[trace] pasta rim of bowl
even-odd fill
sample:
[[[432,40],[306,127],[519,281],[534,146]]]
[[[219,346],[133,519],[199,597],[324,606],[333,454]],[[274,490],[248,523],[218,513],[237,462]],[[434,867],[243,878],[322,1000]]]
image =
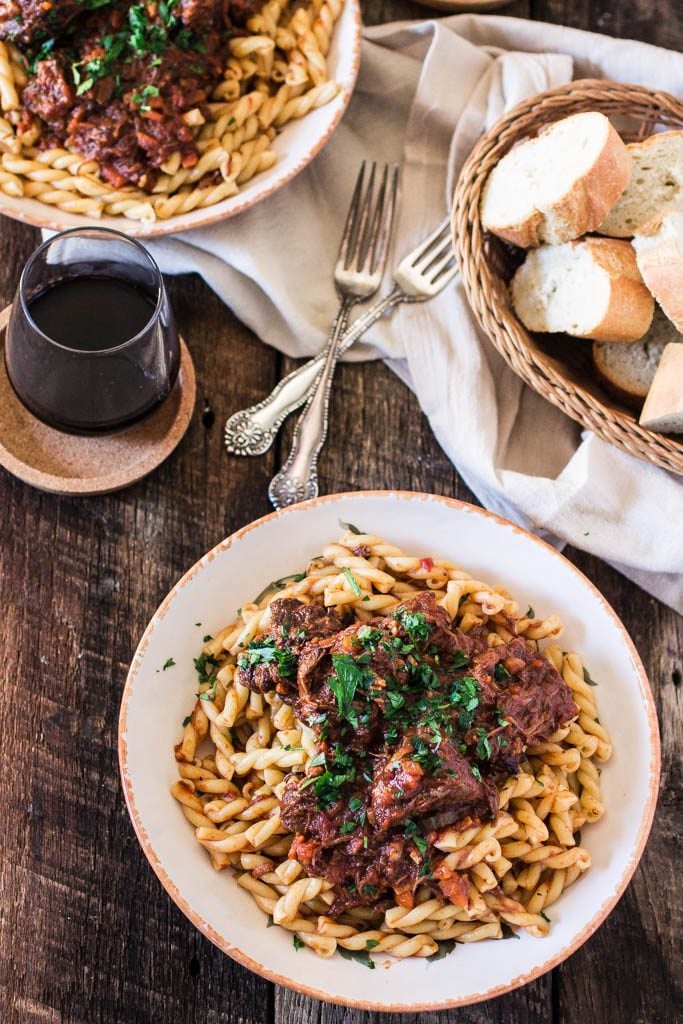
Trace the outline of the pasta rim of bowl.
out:
[[[267,515],[236,531],[206,554],[175,585],[154,614],[137,648],[124,689],[119,719],[119,761],[125,799],[135,831],[145,854],[157,876],[173,900],[196,927],[224,952],[249,969],[273,982],[322,1000],[372,1011],[397,1012],[427,1012],[467,1005],[493,998],[526,984],[550,970],[574,953],[594,932],[605,919],[623,894],[642,855],[651,827],[657,798],[660,769],[660,747],[657,717],[647,676],[631,639],[614,611],[599,591],[577,567],[543,540],[499,516],[486,510],[452,498],[410,491],[386,490],[349,492],[320,497]],[[569,568],[584,588],[588,589],[612,621],[629,656],[643,700],[650,742],[647,798],[644,803],[636,840],[612,892],[599,906],[588,922],[558,953],[505,983],[475,994],[429,1002],[390,1003],[330,994],[281,974],[250,956],[219,933],[192,908],[168,875],[154,849],[137,810],[132,784],[127,771],[127,723],[128,703],[142,657],[157,623],[164,617],[173,598],[207,564],[242,538],[269,521],[317,506],[364,498],[378,498],[435,503],[443,507],[485,518],[532,541]]]

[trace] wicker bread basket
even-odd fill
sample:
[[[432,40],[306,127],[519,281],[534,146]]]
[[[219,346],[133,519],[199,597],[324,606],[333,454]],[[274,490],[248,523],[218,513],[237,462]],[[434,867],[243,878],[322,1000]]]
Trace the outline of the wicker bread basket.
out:
[[[575,112],[596,110],[608,115],[627,143],[648,136],[658,127],[683,129],[683,102],[671,95],[642,87],[601,80],[580,80],[535,96],[515,107],[478,141],[462,170],[456,190],[453,217],[456,252],[468,300],[482,328],[513,369],[533,389],[599,436],[637,457],[683,475],[683,437],[658,434],[641,427],[633,413],[610,396],[601,387],[592,371],[591,342],[562,335],[531,335],[518,320],[510,303],[507,284],[524,254],[484,231],[480,219],[480,200],[488,174],[499,159],[520,140],[537,135],[544,126]]]

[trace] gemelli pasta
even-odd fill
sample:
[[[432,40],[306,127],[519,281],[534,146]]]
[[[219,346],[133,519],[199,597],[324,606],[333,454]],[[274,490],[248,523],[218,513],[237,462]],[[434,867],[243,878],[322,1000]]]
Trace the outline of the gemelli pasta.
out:
[[[563,627],[556,615],[538,619],[532,607],[524,611],[504,589],[473,578],[452,562],[430,556],[411,556],[378,536],[348,528],[300,573],[272,584],[215,637],[208,637],[195,665],[198,675],[197,697],[175,752],[180,777],[171,790],[216,870],[230,869],[272,922],[293,933],[293,944],[329,958],[339,951],[372,967],[376,952],[400,958],[441,956],[457,942],[501,939],[521,929],[536,937],[548,934],[552,904],[590,867],[591,856],[582,844],[582,830],[603,816],[599,768],[611,755],[610,739],[597,714],[593,683],[578,654],[563,652],[556,642]]]
[[[52,4],[21,0],[24,19],[0,11],[0,191],[94,218],[113,214],[149,223],[210,206],[238,193],[251,178],[275,164],[274,138],[286,124],[331,101],[339,91],[339,85],[328,77],[327,59],[334,27],[345,0],[269,0],[261,6],[253,0],[234,0],[223,7],[207,0],[170,0],[131,4],[117,0],[66,4],[62,24]],[[217,31],[215,8],[238,12],[239,21],[233,32]],[[206,24],[211,26],[212,50],[205,48]]]

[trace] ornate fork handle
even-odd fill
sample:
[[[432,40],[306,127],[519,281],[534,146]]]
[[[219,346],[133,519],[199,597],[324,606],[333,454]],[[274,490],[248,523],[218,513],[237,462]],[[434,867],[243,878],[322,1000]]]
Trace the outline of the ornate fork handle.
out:
[[[280,427],[286,418],[306,401],[318,378],[325,356],[325,350],[311,359],[282,379],[266,398],[253,406],[235,413],[227,420],[225,428],[225,441],[227,449],[231,454],[246,456],[261,455],[270,448]],[[395,288],[386,297],[373,304],[345,331],[339,343],[339,355],[346,351],[379,319],[388,311],[403,301],[412,300],[401,289]]]
[[[343,299],[326,348],[324,364],[303,412],[296,425],[290,453],[283,467],[272,479],[268,491],[271,503],[278,509],[318,495],[317,460],[327,435],[329,399],[334,372],[340,353],[340,341],[347,325],[350,309],[356,299]]]

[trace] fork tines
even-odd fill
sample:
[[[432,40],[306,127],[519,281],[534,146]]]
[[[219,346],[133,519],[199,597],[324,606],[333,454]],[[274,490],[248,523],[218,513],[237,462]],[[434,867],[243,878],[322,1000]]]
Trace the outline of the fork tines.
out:
[[[363,161],[356,182],[343,233],[338,260],[345,270],[354,268],[363,273],[374,274],[386,260],[389,243],[398,187],[398,165],[384,164],[378,189],[375,188],[378,175],[377,161],[370,164],[367,186],[365,182],[368,165]]]

